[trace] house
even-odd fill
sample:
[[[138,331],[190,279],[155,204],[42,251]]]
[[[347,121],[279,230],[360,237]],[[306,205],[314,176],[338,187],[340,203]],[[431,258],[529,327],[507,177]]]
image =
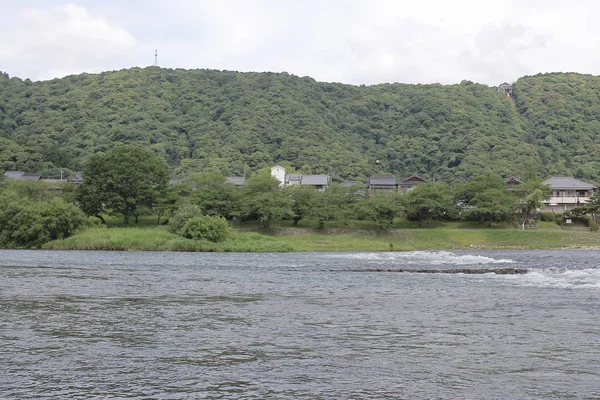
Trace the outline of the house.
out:
[[[287,174],[286,177],[286,185],[293,186],[298,185],[301,183],[302,175],[300,174]]]
[[[275,166],[270,169],[271,175],[272,177],[276,179],[280,182],[280,186],[284,186],[286,179],[286,169],[283,167],[279,165]]]
[[[507,189],[510,190],[515,190],[518,186],[522,184],[523,182],[513,176],[510,177],[504,180],[504,184],[505,184]]]
[[[595,193],[597,187],[589,183],[568,177],[552,177],[542,183],[550,186],[552,192],[551,196],[548,200],[544,200],[545,207],[542,211],[546,212],[563,213],[576,207],[588,201]]]
[[[20,181],[36,181],[40,180],[41,176],[40,174],[32,173],[28,173],[21,171],[6,171],[5,173],[4,171],[4,176],[8,179]]]
[[[245,177],[227,177],[226,179],[226,183],[229,183],[234,185],[235,186],[243,186],[245,183]]]
[[[428,182],[424,179],[416,175],[413,175],[409,177],[401,180],[398,184],[398,191],[403,193],[407,193],[413,190],[416,185],[423,183],[427,183]]]
[[[317,191],[322,192],[331,184],[331,179],[329,175],[303,175],[301,177],[300,184],[303,185],[314,186]]]
[[[379,190],[392,190],[397,191],[398,187],[395,177],[391,176],[371,176],[369,183],[369,189],[373,192]]]
[[[75,184],[79,184],[83,183],[83,178],[82,173],[81,171],[77,171],[74,177],[70,178],[67,179],[67,182]]]
[[[512,95],[512,89],[513,91],[512,85],[506,82],[500,84],[497,89],[499,92],[503,92],[509,97],[513,96]]]

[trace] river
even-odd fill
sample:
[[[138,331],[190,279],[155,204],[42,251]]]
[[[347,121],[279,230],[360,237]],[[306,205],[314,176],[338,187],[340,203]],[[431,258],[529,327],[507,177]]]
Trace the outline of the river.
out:
[[[255,399],[567,399],[600,398],[600,264],[597,251],[508,251],[376,253],[305,253],[269,254],[56,251],[0,250],[0,399]]]

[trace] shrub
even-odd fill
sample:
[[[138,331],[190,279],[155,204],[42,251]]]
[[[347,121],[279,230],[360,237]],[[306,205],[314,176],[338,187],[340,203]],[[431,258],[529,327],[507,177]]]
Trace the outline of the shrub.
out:
[[[551,212],[544,212],[540,213],[540,220],[543,221],[549,222],[554,221],[556,220],[556,216],[555,213]]]
[[[179,233],[183,237],[196,240],[207,240],[213,242],[219,242],[225,240],[231,234],[231,228],[228,222],[223,217],[200,216],[189,219],[182,228]]]
[[[170,232],[179,234],[181,230],[188,220],[198,216],[202,216],[202,212],[199,206],[191,204],[184,204],[175,212],[173,216],[169,218],[168,229]]]
[[[597,229],[597,224],[595,220],[593,219],[589,219],[588,222],[589,229],[591,232],[595,232],[599,229]]]

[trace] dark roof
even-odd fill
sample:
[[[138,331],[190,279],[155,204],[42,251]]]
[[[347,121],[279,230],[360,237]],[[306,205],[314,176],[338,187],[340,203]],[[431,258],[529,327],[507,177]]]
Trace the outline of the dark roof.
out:
[[[28,180],[32,180],[36,181],[40,179],[41,175],[40,174],[32,173],[28,173],[21,171],[6,171],[4,174],[6,178],[14,180],[24,181]]]
[[[372,176],[370,179],[370,185],[373,186],[394,186],[396,185],[396,181],[395,177],[391,176]]]
[[[512,85],[506,82],[503,83],[499,85],[500,86],[498,87],[502,89],[507,88],[511,88],[512,86]]]
[[[301,178],[301,182],[299,182],[303,185],[307,185],[322,186],[329,185],[330,181],[330,177],[327,175],[303,175]]]
[[[302,175],[300,174],[287,174],[286,176],[286,180],[287,182],[294,181],[301,181]]]
[[[589,190],[596,189],[597,187],[589,183],[578,180],[573,178],[567,177],[553,177],[543,182],[543,184],[548,185],[553,189],[566,189],[585,190]]]
[[[245,177],[227,177],[226,180],[227,183],[230,183],[236,186],[243,186],[245,183]]]
[[[424,183],[428,182],[424,179],[416,175],[413,175],[401,180],[399,183],[400,186],[413,186],[420,183]]]
[[[510,177],[504,180],[504,183],[507,184],[520,184],[524,183],[515,177],[513,176]]]
[[[74,177],[70,178],[67,179],[67,182],[72,183],[82,183],[83,181],[82,171],[77,171]]]

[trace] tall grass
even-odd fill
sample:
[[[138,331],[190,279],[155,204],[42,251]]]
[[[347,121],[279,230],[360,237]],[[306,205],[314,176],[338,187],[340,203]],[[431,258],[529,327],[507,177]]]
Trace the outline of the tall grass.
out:
[[[234,235],[228,240],[218,243],[201,240],[194,240],[182,238],[163,229],[115,228],[110,229],[102,228],[90,228],[66,239],[49,242],[43,246],[44,249],[67,250],[110,250],[133,251],[191,251],[198,252],[202,251],[209,252],[287,252],[295,250],[290,245],[282,243],[275,238],[254,233],[241,233]]]

